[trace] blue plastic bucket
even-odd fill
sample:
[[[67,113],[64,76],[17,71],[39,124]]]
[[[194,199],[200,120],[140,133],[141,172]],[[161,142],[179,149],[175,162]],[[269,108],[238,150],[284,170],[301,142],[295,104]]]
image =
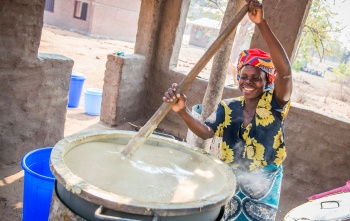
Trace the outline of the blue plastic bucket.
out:
[[[93,88],[89,88],[84,91],[84,99],[85,97],[84,104],[84,110],[86,114],[95,116],[100,115],[101,104],[102,100],[102,89]]]
[[[80,99],[82,92],[83,85],[86,78],[82,73],[76,72],[72,72],[71,77],[69,89],[68,103],[68,107],[75,108],[79,106]]]
[[[47,147],[34,150],[26,154],[22,159],[21,164],[24,171],[24,184],[22,221],[47,221],[49,217],[51,201],[55,178],[54,177],[50,170],[49,163],[52,147]]]

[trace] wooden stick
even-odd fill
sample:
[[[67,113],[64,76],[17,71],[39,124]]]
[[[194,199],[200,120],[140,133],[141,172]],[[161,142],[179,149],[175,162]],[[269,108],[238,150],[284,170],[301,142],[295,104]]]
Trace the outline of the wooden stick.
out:
[[[188,89],[190,85],[195,79],[200,72],[205,66],[217,51],[218,51],[225,41],[235,29],[239,23],[241,21],[248,11],[248,5],[245,5],[237,14],[235,17],[212,44],[196,64],[188,74],[179,84],[177,88],[177,93],[184,93]],[[121,153],[126,157],[130,159],[139,148],[143,145],[146,140],[153,132],[157,127],[157,126],[162,120],[170,110],[177,100],[176,98],[174,101],[170,103],[164,102],[151,118],[148,121],[132,138],[128,143]]]

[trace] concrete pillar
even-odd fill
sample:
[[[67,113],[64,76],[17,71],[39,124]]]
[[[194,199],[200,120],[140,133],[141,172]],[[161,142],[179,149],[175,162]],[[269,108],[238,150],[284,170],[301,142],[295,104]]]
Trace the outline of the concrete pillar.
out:
[[[163,20],[162,25],[163,26],[160,32],[160,36],[162,41],[158,50],[161,52],[157,54],[156,60],[166,61],[163,65],[164,70],[168,70],[170,68],[175,68],[177,65],[179,55],[186,25],[186,20],[190,4],[190,0],[184,0],[180,1],[165,1],[166,5],[165,5],[163,14],[162,19]]]
[[[120,125],[126,122],[131,122],[144,116],[145,96],[146,87],[145,78],[145,65],[146,61],[144,56],[134,54],[121,56],[118,56],[114,54],[109,54],[108,57],[104,79],[102,100],[100,120],[104,123],[110,126],[115,126]]]
[[[163,0],[160,9],[160,16],[158,21],[158,29],[155,40],[155,47],[153,53],[154,59],[151,64],[150,69],[150,80],[147,81],[147,104],[146,108],[147,112],[146,118],[150,118],[162,103],[162,95],[167,88],[174,82],[179,82],[171,78],[168,71],[176,66],[179,53],[181,47],[182,37],[184,32],[190,0],[181,0],[173,1]]]
[[[40,42],[41,30],[43,23],[43,15],[45,0],[22,0],[24,1],[16,0],[2,0],[0,3],[0,28],[0,67],[7,68],[18,67],[22,66],[27,67],[34,67],[38,65],[38,60],[37,55]]]
[[[156,44],[158,39],[159,25],[161,18],[161,7],[163,1],[151,0],[142,0],[140,10],[136,40],[134,51],[135,54],[143,55],[146,59],[145,76],[147,79],[149,76],[149,70],[157,47]]]
[[[139,23],[137,37],[135,47],[135,54],[141,54],[147,57],[146,60],[151,60],[155,56],[155,62],[157,62],[157,68],[162,64],[162,69],[168,70],[170,65],[174,68],[176,66],[179,53],[181,46],[182,38],[184,31],[188,11],[190,2],[189,0],[169,1],[163,0],[159,1],[153,0],[142,0],[139,18]]]
[[[108,56],[107,68],[105,74],[105,82],[102,102],[101,115],[101,121],[111,126],[114,126],[143,117],[149,118],[150,117],[147,113],[153,114],[160,105],[162,92],[169,83],[165,84],[163,82],[170,67],[176,66],[186,22],[186,19],[190,1],[188,0],[171,1],[163,0],[142,0],[139,18],[138,29],[134,51],[134,55],[117,56],[113,55]],[[125,97],[125,103],[120,99]],[[154,96],[158,99],[149,99]],[[133,106],[128,106],[129,102]]]
[[[299,1],[295,0],[284,1],[264,0],[264,12],[265,17],[274,33],[284,47],[287,54],[290,59],[293,60],[295,55],[303,27],[305,23],[311,4],[312,0]],[[264,40],[257,27],[255,29],[251,42],[250,48],[259,48],[263,50],[268,51],[267,46]]]
[[[167,71],[171,68],[176,67],[178,57],[181,46],[182,38],[186,24],[186,20],[190,1],[186,0],[171,1],[163,0],[160,8],[158,24],[158,29],[156,35],[157,36],[154,40],[156,41],[154,59],[154,68],[162,70]],[[153,72],[153,74],[157,74],[157,72]]]
[[[222,96],[225,84],[227,70],[230,59],[230,53],[231,55],[233,41],[236,33],[235,29],[230,36],[218,51],[214,57],[213,63],[208,84],[202,104],[202,111],[201,115],[199,119],[203,122],[216,110],[217,106],[222,98]],[[220,30],[221,34],[227,26],[242,8],[244,4],[244,0],[232,0],[228,2],[227,6]],[[188,139],[193,134],[194,137],[193,142],[186,141],[190,144],[205,149],[209,148],[212,139],[208,139],[205,141],[189,131],[187,137]]]

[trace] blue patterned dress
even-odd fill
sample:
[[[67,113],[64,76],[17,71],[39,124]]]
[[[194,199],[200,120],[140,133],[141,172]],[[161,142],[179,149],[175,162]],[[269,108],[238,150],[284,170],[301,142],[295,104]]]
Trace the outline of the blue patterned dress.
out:
[[[261,97],[257,106],[255,115],[250,123],[244,129],[243,124],[243,118],[244,96],[240,97],[221,101],[216,111],[206,120],[205,124],[212,128],[215,132],[214,136],[222,138],[222,144],[218,157],[232,168],[237,178],[237,188],[234,196],[225,207],[224,220],[252,220],[256,221],[267,220],[275,220],[279,201],[281,181],[282,177],[282,163],[286,157],[286,151],[284,141],[284,122],[290,107],[290,101],[282,109],[278,106],[274,98],[273,89],[264,92]]]

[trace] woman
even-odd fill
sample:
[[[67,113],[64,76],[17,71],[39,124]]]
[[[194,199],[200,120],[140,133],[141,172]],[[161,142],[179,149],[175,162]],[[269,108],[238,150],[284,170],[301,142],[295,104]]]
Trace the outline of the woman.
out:
[[[282,172],[282,163],[286,156],[284,141],[284,122],[290,106],[290,99],[292,91],[292,75],[290,62],[282,46],[273,33],[263,15],[262,4],[254,0],[249,3],[249,10],[248,15],[251,21],[256,24],[267,44],[270,54],[258,49],[243,50],[240,54],[237,69],[237,77],[239,84],[239,88],[242,93],[241,97],[224,100],[220,102],[216,111],[203,123],[195,119],[186,107],[186,96],[182,94],[176,94],[177,83],[173,84],[168,90],[163,98],[163,102],[172,102],[173,99],[178,98],[177,102],[172,108],[185,122],[191,131],[201,138],[206,139],[216,136],[222,138],[220,153],[218,157],[230,166],[236,174],[237,182],[237,189],[234,196],[225,207],[224,220],[275,220],[279,201]]]

